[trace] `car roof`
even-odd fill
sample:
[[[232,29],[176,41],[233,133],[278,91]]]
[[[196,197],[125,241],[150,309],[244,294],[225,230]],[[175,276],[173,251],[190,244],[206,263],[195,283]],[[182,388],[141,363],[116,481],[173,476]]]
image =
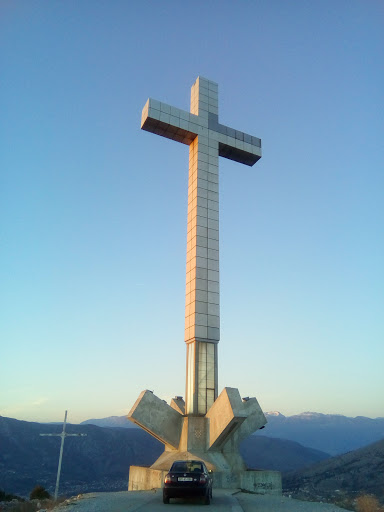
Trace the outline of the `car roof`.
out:
[[[171,467],[170,471],[177,472],[188,472],[195,471],[199,470],[204,472],[207,471],[206,466],[203,461],[199,460],[177,460],[179,461],[174,461]]]
[[[205,464],[204,461],[197,459],[192,459],[194,460],[189,459],[187,460],[175,460],[173,463],[173,464],[178,463],[201,463]]]

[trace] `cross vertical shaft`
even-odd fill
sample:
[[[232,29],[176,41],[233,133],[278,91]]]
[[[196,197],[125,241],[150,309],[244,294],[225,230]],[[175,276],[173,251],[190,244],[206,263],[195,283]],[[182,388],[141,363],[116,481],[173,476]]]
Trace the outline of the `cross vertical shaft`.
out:
[[[70,434],[66,433],[67,409],[65,413],[62,432],[59,434],[40,434],[40,436],[49,436],[53,437],[54,436],[61,437],[61,441],[59,458],[57,474],[55,490],[54,499],[57,500],[58,495],[61,470],[63,451],[65,438],[69,436],[73,437],[76,436],[87,436],[87,434]]]
[[[208,129],[206,136],[198,135],[190,145],[189,158],[188,215],[186,285],[185,338],[187,345],[186,413],[190,415],[204,415],[218,396],[217,346],[220,336],[219,293],[219,222],[218,141],[210,137]],[[207,121],[211,113],[217,117],[218,107],[218,86],[213,82],[198,77],[191,91],[191,113]]]

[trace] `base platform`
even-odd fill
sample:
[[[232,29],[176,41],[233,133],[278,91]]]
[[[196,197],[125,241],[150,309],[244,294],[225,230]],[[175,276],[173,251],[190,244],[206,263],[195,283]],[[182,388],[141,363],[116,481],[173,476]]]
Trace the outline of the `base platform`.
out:
[[[245,471],[225,472],[213,472],[213,488],[220,489],[239,489],[260,494],[282,495],[282,489],[281,473],[276,471],[258,470],[243,470]],[[168,471],[152,469],[148,467],[130,466],[128,491],[133,491],[159,489],[163,487],[164,478]]]
[[[252,492],[266,494],[282,494],[281,476],[279,472],[259,470],[248,470],[239,452],[240,443],[258,429],[263,428],[267,421],[255,397],[241,399],[238,389],[226,387],[204,416],[186,415],[182,397],[175,397],[169,405],[147,390],[143,391],[129,413],[128,418],[164,444],[165,450],[150,467],[131,466],[130,470],[128,490],[148,490],[162,488],[163,480],[175,460],[202,460],[213,473],[213,487],[224,489],[242,489]]]

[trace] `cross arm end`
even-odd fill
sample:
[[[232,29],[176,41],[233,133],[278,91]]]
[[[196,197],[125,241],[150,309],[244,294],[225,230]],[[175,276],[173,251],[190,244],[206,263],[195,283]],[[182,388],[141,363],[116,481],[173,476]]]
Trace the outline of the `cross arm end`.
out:
[[[197,135],[189,129],[189,123],[187,120],[189,114],[179,109],[170,106],[150,98],[145,105],[142,112],[141,123],[141,129],[153,133],[160,135],[175,141],[190,145]]]
[[[253,152],[242,149],[223,143],[219,143],[219,155],[225,158],[230,159],[249,166],[253,166],[261,157],[261,148],[254,148]]]

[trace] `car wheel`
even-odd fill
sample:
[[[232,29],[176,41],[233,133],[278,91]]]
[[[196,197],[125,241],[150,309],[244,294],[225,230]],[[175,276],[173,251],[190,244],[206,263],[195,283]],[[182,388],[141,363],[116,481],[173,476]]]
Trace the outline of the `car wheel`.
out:
[[[169,504],[170,498],[167,496],[163,494],[163,503],[165,504]]]
[[[207,505],[211,504],[210,503],[210,492],[208,489],[208,492],[205,498],[204,504]]]

